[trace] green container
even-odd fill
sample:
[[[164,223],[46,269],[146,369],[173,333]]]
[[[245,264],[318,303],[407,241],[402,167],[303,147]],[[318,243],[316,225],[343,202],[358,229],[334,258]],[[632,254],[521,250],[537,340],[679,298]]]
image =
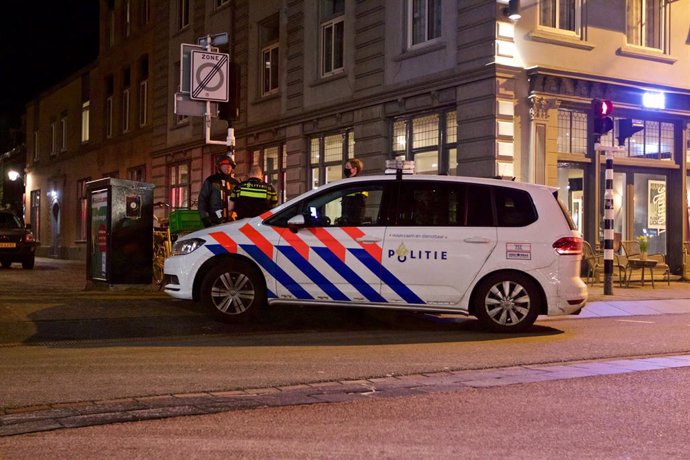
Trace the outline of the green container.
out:
[[[171,212],[169,216],[169,224],[170,232],[173,234],[184,232],[189,232],[204,228],[198,211],[196,210],[178,209]]]

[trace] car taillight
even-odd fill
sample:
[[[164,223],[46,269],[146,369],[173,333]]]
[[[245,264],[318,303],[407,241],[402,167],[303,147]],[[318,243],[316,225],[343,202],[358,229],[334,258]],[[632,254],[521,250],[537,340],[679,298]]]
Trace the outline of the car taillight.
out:
[[[32,233],[27,233],[26,235],[25,233],[23,240],[28,243],[34,242],[34,237]]]
[[[559,255],[565,255],[582,254],[582,239],[575,237],[563,237],[554,242],[552,246]]]

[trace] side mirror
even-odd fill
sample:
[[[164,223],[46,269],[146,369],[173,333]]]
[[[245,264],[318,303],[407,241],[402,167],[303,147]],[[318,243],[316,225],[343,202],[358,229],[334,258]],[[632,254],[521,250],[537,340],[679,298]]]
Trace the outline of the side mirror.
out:
[[[288,227],[293,233],[297,233],[301,228],[305,226],[305,219],[303,215],[299,214],[298,214],[289,219],[287,223]]]

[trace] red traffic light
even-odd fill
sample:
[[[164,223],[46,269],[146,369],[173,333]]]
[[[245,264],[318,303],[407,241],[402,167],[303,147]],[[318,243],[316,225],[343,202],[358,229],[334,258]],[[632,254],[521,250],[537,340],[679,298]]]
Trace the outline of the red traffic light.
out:
[[[614,107],[610,100],[606,100],[594,99],[592,102],[592,107],[593,113],[597,116],[602,117],[612,115]]]
[[[609,132],[614,126],[613,120],[610,116],[613,112],[613,103],[609,100],[592,99],[593,134],[598,135],[603,135]]]

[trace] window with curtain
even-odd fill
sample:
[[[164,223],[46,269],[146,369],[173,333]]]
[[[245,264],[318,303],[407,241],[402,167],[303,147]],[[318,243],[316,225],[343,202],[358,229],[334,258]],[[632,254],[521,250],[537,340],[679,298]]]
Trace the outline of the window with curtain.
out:
[[[344,0],[322,0],[321,9],[321,76],[326,76],[341,72],[343,71],[344,63]]]
[[[626,28],[627,42],[633,45],[664,50],[665,20],[665,0],[627,0]]]
[[[441,36],[441,0],[410,0],[408,3],[408,28],[409,46],[414,46],[432,40]]]
[[[579,28],[579,19],[581,6],[579,0],[541,0],[539,4],[539,22],[541,26],[550,27],[563,30],[576,32]]]
[[[278,92],[279,86],[279,16],[274,14],[274,16],[262,22],[259,29],[260,34],[261,50],[260,62],[262,79],[261,88],[261,95],[268,95]]]
[[[86,100],[88,101],[83,102],[82,106],[81,117],[81,142],[84,143],[88,142],[90,137],[90,101]]]

